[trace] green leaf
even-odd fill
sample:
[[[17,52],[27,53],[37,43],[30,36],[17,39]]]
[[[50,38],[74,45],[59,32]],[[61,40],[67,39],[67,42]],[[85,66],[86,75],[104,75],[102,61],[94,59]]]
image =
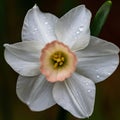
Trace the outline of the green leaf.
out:
[[[105,24],[107,18],[111,9],[112,3],[113,2],[109,0],[105,2],[104,2],[102,6],[100,7],[95,16],[91,24],[91,28],[90,26],[91,30],[91,35],[96,36],[98,36],[100,33],[104,24]]]

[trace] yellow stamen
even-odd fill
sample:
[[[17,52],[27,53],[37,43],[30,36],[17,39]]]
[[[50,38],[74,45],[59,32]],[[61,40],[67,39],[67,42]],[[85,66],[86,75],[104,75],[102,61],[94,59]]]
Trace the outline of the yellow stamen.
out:
[[[61,63],[61,59],[59,57],[56,61],[59,63],[60,61]]]
[[[58,67],[63,65],[65,60],[65,59],[61,52],[59,52],[55,53],[52,57],[53,62],[54,60],[54,66],[52,67],[57,68],[58,68]]]
[[[57,68],[58,67],[58,63],[55,63],[54,66],[54,68]]]
[[[64,57],[61,57],[61,61],[64,61]]]
[[[62,64],[63,66],[63,62],[59,62],[60,67]]]
[[[58,58],[58,55],[56,54],[54,54],[53,58]]]

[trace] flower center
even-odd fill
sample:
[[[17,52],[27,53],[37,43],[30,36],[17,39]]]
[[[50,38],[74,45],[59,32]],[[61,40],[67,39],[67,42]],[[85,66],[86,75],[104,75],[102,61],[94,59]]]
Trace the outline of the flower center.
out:
[[[65,61],[65,57],[63,53],[61,52],[57,52],[53,54],[52,57],[53,65],[54,69],[56,69],[64,66]]]
[[[75,70],[76,69],[77,59],[75,54],[71,51],[69,47],[64,44],[63,43],[56,40],[57,41],[53,41],[50,43],[46,44],[46,46],[42,49],[41,53],[40,62],[40,66],[41,64],[40,69],[41,73],[46,76],[46,79],[50,82],[64,81],[66,79],[70,77]]]

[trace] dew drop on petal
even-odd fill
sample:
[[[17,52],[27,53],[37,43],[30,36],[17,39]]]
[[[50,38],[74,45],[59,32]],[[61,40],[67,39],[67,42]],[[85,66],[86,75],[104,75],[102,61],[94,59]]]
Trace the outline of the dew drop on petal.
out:
[[[27,105],[30,105],[30,103],[31,102],[27,101]]]
[[[111,73],[109,72],[106,74],[111,75]]]
[[[98,76],[97,74],[97,78],[100,78],[99,74]]]
[[[79,27],[79,31],[83,31],[83,28],[85,27],[81,26]]]
[[[88,90],[89,94],[91,91],[89,88]]]
[[[39,29],[35,28],[34,27],[34,31],[37,31]]]
[[[76,33],[79,34],[81,32],[77,31]]]
[[[45,22],[45,25],[49,24],[47,23],[49,22]]]
[[[38,29],[36,28],[33,29],[33,34],[35,34]]]

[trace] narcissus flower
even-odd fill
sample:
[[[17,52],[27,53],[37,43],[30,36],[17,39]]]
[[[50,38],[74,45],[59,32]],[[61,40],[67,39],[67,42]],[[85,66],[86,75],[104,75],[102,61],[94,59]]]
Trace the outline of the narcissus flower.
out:
[[[104,80],[108,77],[114,72],[117,67],[119,63],[119,59],[118,55],[119,49],[116,45],[96,37],[90,36],[90,31],[89,27],[90,23],[91,15],[90,11],[83,5],[74,8],[62,17],[60,19],[52,14],[48,13],[42,13],[36,5],[31,9],[29,10],[25,18],[22,31],[22,42],[17,43],[13,44],[5,44],[5,58],[7,62],[19,75],[16,88],[17,94],[20,99],[21,100],[28,105],[31,110],[36,111],[41,111],[46,109],[56,104],[56,103],[68,111],[75,116],[79,118],[84,118],[88,117],[92,114],[94,106],[95,94],[95,83],[97,83]]]

